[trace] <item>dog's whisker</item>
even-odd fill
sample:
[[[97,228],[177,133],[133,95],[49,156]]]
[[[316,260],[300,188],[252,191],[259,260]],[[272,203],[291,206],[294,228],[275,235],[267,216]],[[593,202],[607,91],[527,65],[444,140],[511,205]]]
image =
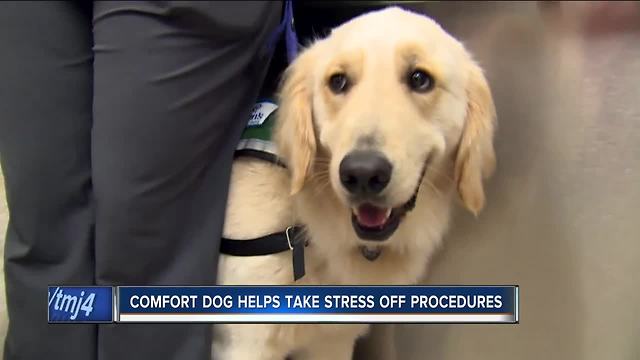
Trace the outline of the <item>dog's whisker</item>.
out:
[[[311,177],[315,176],[326,175],[326,176],[330,175],[329,169],[327,168],[321,168],[319,169],[314,169],[316,170],[310,175]]]
[[[328,163],[332,160],[328,157],[318,157],[314,159],[314,162],[319,163]]]
[[[315,183],[321,184],[325,183],[329,183],[330,179],[328,175],[322,175],[318,176],[313,176],[308,178],[308,181]]]
[[[423,183],[429,186],[431,189],[435,194],[436,195],[442,197],[443,195],[443,194],[430,180],[426,179],[424,179]]]
[[[328,187],[330,183],[327,181],[314,181],[314,187],[316,191],[316,192],[320,192],[325,191]]]
[[[318,185],[318,187],[322,190],[326,190],[326,189],[330,184],[329,178],[328,177],[326,178],[318,178],[314,180],[314,184]]]
[[[437,176],[442,178],[442,179],[447,181],[451,183],[455,182],[451,175],[445,173],[438,169],[434,167],[435,168],[429,168],[428,172],[432,172]]]

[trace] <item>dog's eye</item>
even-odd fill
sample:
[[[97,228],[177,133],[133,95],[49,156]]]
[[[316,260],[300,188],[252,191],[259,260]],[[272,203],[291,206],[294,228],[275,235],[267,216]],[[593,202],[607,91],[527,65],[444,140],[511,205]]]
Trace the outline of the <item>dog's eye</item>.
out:
[[[331,91],[336,94],[340,94],[346,92],[348,88],[348,80],[345,74],[338,73],[333,75],[329,78],[328,85]]]
[[[425,71],[421,70],[413,70],[409,75],[408,80],[408,84],[411,90],[422,93],[430,91],[434,85],[434,80],[430,74]]]

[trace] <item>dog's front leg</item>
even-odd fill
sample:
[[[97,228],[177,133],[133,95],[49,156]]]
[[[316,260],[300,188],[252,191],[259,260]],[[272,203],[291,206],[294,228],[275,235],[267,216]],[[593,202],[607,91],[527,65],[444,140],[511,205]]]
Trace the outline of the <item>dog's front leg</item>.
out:
[[[277,325],[263,324],[219,324],[214,327],[213,335],[212,354],[212,360],[284,360],[289,351],[287,347],[274,339],[273,335],[278,329]]]
[[[234,344],[234,346],[225,348],[217,349],[214,347],[212,360],[281,360],[285,359],[287,354],[265,347],[256,347],[249,344]]]
[[[395,344],[395,328],[393,324],[376,324],[371,327],[368,335],[361,339],[355,348],[354,360],[393,360],[397,359]]]
[[[332,341],[326,340],[328,339],[318,338],[316,343],[306,348],[294,357],[295,360],[352,360],[354,347],[355,342],[351,339],[332,339]]]

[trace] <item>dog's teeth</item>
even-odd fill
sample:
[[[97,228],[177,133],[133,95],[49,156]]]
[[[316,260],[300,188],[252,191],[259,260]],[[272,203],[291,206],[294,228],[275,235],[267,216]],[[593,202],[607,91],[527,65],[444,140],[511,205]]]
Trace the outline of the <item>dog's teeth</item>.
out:
[[[390,217],[392,210],[393,209],[389,208],[386,210],[385,217],[387,220]]]

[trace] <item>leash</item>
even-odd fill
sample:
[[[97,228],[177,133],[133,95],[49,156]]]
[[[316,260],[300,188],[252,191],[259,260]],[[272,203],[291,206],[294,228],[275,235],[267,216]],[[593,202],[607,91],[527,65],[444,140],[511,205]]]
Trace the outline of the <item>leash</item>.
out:
[[[295,282],[305,275],[304,249],[309,244],[304,235],[304,227],[295,225],[287,227],[284,231],[270,234],[257,238],[244,240],[225,238],[221,239],[220,253],[234,256],[258,256],[269,255],[288,251],[292,251],[293,278]],[[293,9],[293,0],[287,0],[285,4],[283,19],[269,40],[267,45],[269,50],[273,51],[283,35],[286,43],[287,58],[290,64],[298,55],[298,41],[294,26]],[[245,155],[251,156],[283,166],[274,155],[258,150],[244,149]]]
[[[286,44],[286,49],[288,62],[291,63],[297,57],[299,49],[298,48],[298,38],[295,29],[293,9],[293,0],[286,0],[284,10],[283,19],[269,39],[267,45],[269,50],[273,51],[280,40],[284,36]]]

